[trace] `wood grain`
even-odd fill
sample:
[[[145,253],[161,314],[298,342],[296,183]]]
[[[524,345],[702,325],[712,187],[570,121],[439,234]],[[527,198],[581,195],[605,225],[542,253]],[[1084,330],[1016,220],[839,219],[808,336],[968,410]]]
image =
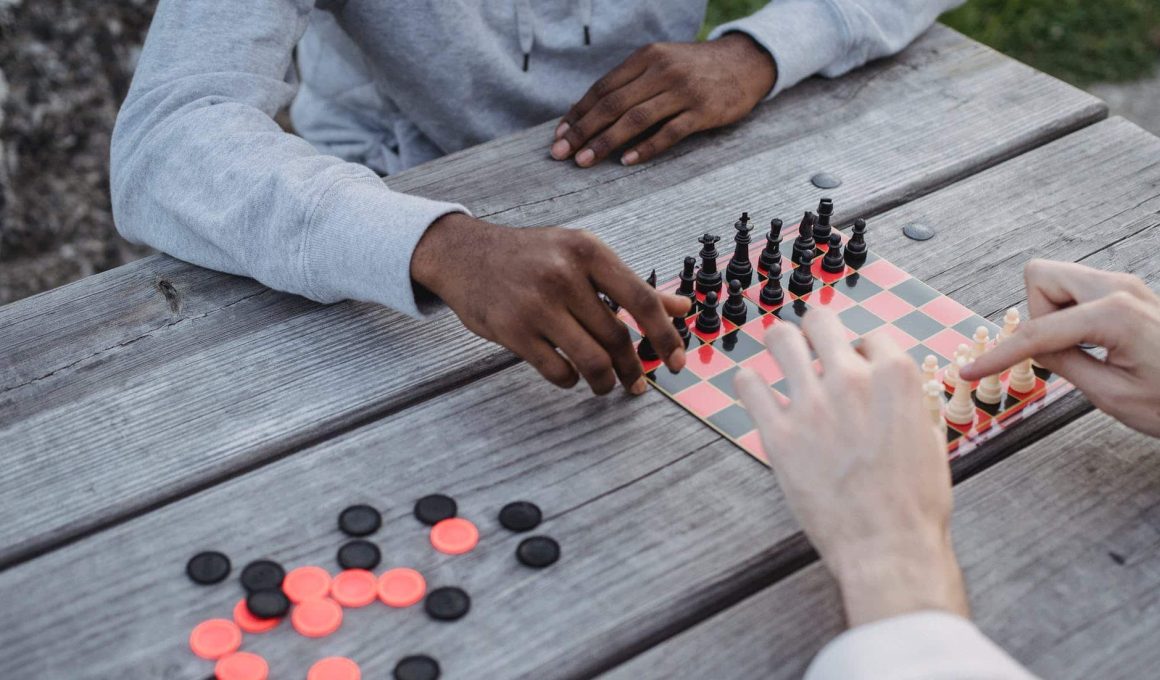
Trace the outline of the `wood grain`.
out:
[[[1125,428],[1098,411],[1088,415],[957,487],[953,528],[956,546],[970,591],[974,615],[981,630],[1043,678],[1135,678],[1152,676],[1160,663],[1160,649],[1154,644],[1160,632],[1160,442]],[[659,645],[602,677],[610,680],[636,678],[799,678],[816,652],[843,629],[840,598],[833,581],[821,565],[815,564]]]
[[[1,615],[0,646],[15,651],[0,660],[0,675],[18,677],[201,677],[207,668],[184,649],[185,636],[198,619],[224,613],[239,594],[236,585],[197,590],[181,574],[183,562],[197,549],[222,548],[239,564],[268,554],[291,565],[331,562],[339,541],[333,519],[347,503],[370,502],[386,508],[386,527],[378,534],[389,566],[416,565],[434,585],[461,584],[473,595],[473,613],[458,624],[435,624],[418,612],[354,611],[345,630],[323,644],[306,643],[285,629],[255,641],[252,648],[268,656],[276,674],[295,674],[323,653],[353,655],[369,676],[385,674],[403,654],[426,651],[441,659],[449,677],[587,677],[614,667],[799,570],[811,557],[768,472],[659,394],[601,399],[548,387],[526,365],[518,365],[13,567],[0,574],[0,597],[13,604]],[[1140,197],[1157,187],[1160,171],[1139,158],[1155,159],[1160,142],[1122,121],[1111,119],[921,199],[936,212],[940,195],[988,194],[974,206],[977,231],[943,229],[939,239],[995,239],[1009,228],[999,216],[1019,211],[1049,219],[1059,200],[1055,192],[1029,189],[1029,166],[1041,176],[1067,175],[1071,201],[1087,208],[1069,213],[1086,235],[1105,229],[1109,240],[1140,220],[1154,220],[1160,196],[1129,209],[1101,200],[1109,183],[1137,181]],[[409,511],[414,498],[433,491],[450,493],[484,532],[480,550],[454,559],[433,554]],[[549,517],[540,531],[561,541],[564,559],[545,572],[527,572],[512,560],[519,538],[498,529],[495,514],[503,503],[524,498],[541,504]],[[1040,438],[1083,407],[1044,410],[1024,427]],[[814,609],[790,604],[804,647]],[[890,248],[890,229],[906,206],[875,220],[883,245]],[[1013,259],[991,267],[996,287],[1021,266]],[[1073,248],[1053,252],[1074,259],[1091,256],[1092,243],[1077,239]],[[951,248],[940,266],[956,270],[955,257],[971,258],[969,248]],[[1085,149],[1092,172],[1075,172],[1075,150]],[[102,588],[77,592],[57,587],[83,579]],[[912,251],[904,266],[921,271],[924,251]],[[996,459],[1009,452],[1009,439],[987,448]],[[1153,279],[1160,262],[1151,257],[1140,264]],[[96,617],[107,623],[97,632],[78,630]],[[158,602],[164,602],[164,616],[141,616]],[[825,602],[826,588],[815,583],[810,589]],[[1154,239],[1160,230],[1151,227],[1136,238]]]
[[[12,563],[217,482],[512,364],[514,357],[468,334],[449,315],[421,325],[372,305],[344,304],[323,307],[159,257],[0,309],[0,348],[20,348],[0,368],[0,448],[8,453],[0,478],[5,503],[0,518],[0,565]],[[699,137],[661,161],[631,170],[613,163],[585,172],[545,159],[542,127],[391,178],[394,188],[465,200],[476,212],[518,225],[564,222],[591,228],[615,246],[638,271],[679,261],[689,250],[689,236],[708,228],[726,230],[739,209],[791,218],[822,194],[806,182],[820,168],[845,177],[835,196],[846,213],[877,213],[1103,117],[1104,105],[1082,93],[939,27],[899,56],[835,82],[812,82],[761,108],[742,126]]]

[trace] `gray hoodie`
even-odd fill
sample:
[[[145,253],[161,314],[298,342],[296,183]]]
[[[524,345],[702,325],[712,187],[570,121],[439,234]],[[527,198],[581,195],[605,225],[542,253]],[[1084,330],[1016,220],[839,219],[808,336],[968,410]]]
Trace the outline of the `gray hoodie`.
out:
[[[432,301],[418,298],[409,274],[412,251],[427,227],[439,217],[464,207],[390,191],[378,177],[560,116],[599,78],[647,42],[694,40],[704,17],[706,0],[160,0],[129,94],[118,117],[112,144],[111,185],[115,219],[122,235],[202,266],[254,278],[271,287],[325,302],[353,299],[377,302],[415,316],[430,310]],[[831,77],[903,48],[957,0],[775,0],[750,17],[717,28],[710,39],[732,30],[747,33],[774,56],[780,77],[770,97],[816,72]],[[271,117],[289,102],[299,137],[283,132]],[[298,46],[298,74],[291,57]]]

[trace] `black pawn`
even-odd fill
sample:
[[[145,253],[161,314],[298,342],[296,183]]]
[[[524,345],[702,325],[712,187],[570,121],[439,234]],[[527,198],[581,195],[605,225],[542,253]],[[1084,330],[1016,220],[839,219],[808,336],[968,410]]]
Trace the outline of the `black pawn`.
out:
[[[719,292],[722,286],[722,277],[717,268],[717,259],[719,255],[715,245],[721,237],[705,233],[698,241],[703,245],[699,253],[702,263],[696,279],[696,290],[702,293]]]
[[[794,242],[791,260],[794,264],[800,264],[803,258],[807,255],[812,258],[815,250],[815,243],[812,229],[816,219],[815,215],[811,212],[807,211],[803,217],[799,225],[799,234]]]
[[[721,311],[721,315],[727,320],[739,326],[745,322],[747,314],[747,310],[742,293],[742,285],[740,281],[734,279],[730,281],[728,296],[726,301],[723,305]]]
[[[715,333],[720,329],[721,321],[717,310],[718,300],[716,292],[709,292],[706,296],[701,311],[696,320],[696,329],[702,333],[709,334]]]
[[[743,217],[735,223],[736,234],[734,238],[735,244],[735,251],[727,267],[726,276],[728,281],[739,280],[743,287],[748,287],[752,280],[752,267],[749,257],[749,250],[751,242],[750,233],[752,229],[748,224],[748,214],[743,212]]]
[[[781,269],[780,264],[775,264],[773,268],[769,271],[769,276],[760,292],[760,300],[762,304],[772,307],[781,304],[784,300],[784,292],[781,283]]]
[[[825,244],[829,241],[831,234],[831,226],[830,222],[834,208],[832,200],[828,198],[823,198],[819,201],[817,219],[813,227],[813,237],[817,245]]]
[[[643,337],[637,348],[638,356],[645,361],[651,361],[659,359],[659,356],[652,345],[648,337]],[[657,280],[656,270],[654,268],[645,282],[654,289],[656,288]]]
[[[680,283],[675,294],[689,298],[694,304],[690,308],[690,313],[695,305],[696,299],[695,283],[696,277],[695,271],[696,259],[690,256],[684,259],[682,272],[679,277]]]
[[[813,254],[809,254],[804,256],[802,261],[797,268],[793,271],[788,287],[790,293],[801,296],[811,292],[813,288],[814,278],[811,269]]]
[[[691,341],[691,333],[685,319],[676,316],[673,320],[673,325],[683,342],[685,348],[688,348]]]
[[[781,220],[774,218],[770,224],[770,230],[766,237],[766,244],[759,258],[758,267],[760,271],[768,272],[775,263],[780,266],[781,258],[780,248],[781,244],[781,231],[783,224]]]
[[[866,224],[865,219],[859,218],[854,221],[852,231],[852,235],[845,247],[844,255],[845,263],[852,267],[857,267],[864,263],[867,257],[867,248],[865,240]]]
[[[845,265],[841,251],[841,236],[837,233],[832,233],[829,238],[828,249],[822,261],[822,267],[824,271],[831,273],[840,273],[844,271]]]

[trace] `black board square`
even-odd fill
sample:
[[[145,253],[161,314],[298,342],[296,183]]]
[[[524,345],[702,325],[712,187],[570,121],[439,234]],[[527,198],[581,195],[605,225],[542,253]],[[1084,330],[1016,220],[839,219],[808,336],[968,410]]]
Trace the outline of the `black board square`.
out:
[[[709,382],[731,398],[735,400],[739,398],[734,387],[734,378],[740,369],[740,366],[735,366],[710,379]]]
[[[668,393],[674,395],[681,391],[699,383],[702,380],[691,371],[687,370],[683,370],[676,374],[671,373],[666,367],[662,366],[646,376]]]
[[[858,302],[863,301],[882,291],[881,287],[855,272],[844,277],[840,280],[834,283],[833,287],[843,293],[848,297]]]
[[[859,306],[855,306],[842,312],[838,315],[843,325],[860,336],[882,326],[886,323],[881,319],[867,310]]]
[[[916,310],[894,321],[893,325],[904,331],[908,334],[921,341],[929,338],[945,328],[944,326],[921,311]]]
[[[914,307],[918,307],[940,296],[938,292],[918,279],[913,278],[909,278],[890,289],[890,292],[909,303]]]
[[[732,360],[737,363],[756,355],[765,349],[759,342],[740,330],[736,330],[726,334],[714,343],[715,348],[725,354]]]
[[[729,436],[736,439],[755,429],[748,414],[740,405],[734,404],[708,418],[709,422]]]

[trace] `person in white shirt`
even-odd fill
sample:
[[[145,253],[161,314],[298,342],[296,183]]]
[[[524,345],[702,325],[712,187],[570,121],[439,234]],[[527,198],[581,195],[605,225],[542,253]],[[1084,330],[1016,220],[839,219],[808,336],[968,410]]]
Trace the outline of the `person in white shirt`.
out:
[[[839,586],[849,629],[826,646],[807,669],[806,680],[858,680],[863,678],[1018,679],[1034,677],[980,632],[969,620],[968,602],[950,536],[951,480],[943,434],[931,425],[922,404],[921,377],[912,359],[885,336],[868,336],[856,349],[849,343],[837,318],[826,310],[811,310],[799,332],[791,323],[772,326],[765,343],[789,380],[791,403],[781,406],[759,375],[743,369],[736,379],[740,397],[760,432],[774,472],[793,512]],[[1009,338],[960,371],[967,380],[997,373],[1029,357],[1071,381],[1100,409],[1141,432],[1160,437],[1160,297],[1135,276],[1100,271],[1076,264],[1033,260],[1024,269],[1030,318]],[[822,409],[836,409],[844,414],[845,428],[804,429],[794,426]],[[1106,359],[1100,360],[1076,347],[1083,342],[1107,348]],[[822,361],[822,376],[811,369],[810,346]]]

